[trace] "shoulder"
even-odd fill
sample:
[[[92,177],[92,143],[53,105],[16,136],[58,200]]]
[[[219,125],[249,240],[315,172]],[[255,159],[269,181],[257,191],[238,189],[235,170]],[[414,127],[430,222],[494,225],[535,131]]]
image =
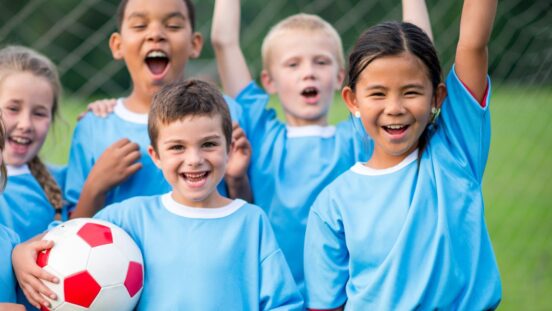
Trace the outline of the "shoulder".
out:
[[[446,100],[455,102],[456,101],[461,101],[470,102],[474,107],[482,108],[480,103],[473,96],[471,92],[464,84],[457,75],[454,65],[447,76],[445,83],[447,91],[447,95]],[[490,91],[491,89],[491,81],[489,77],[487,77],[487,84],[488,86],[485,98],[485,108],[488,107]]]
[[[265,90],[260,87],[253,79],[247,86],[240,91],[236,97],[236,99],[239,103],[241,100],[245,100],[251,98],[260,98],[264,99],[268,101],[269,97]]]
[[[130,198],[121,202],[108,205],[95,215],[94,218],[103,219],[107,220],[112,221],[137,217],[141,217],[152,207],[160,205],[160,196],[139,196]]]

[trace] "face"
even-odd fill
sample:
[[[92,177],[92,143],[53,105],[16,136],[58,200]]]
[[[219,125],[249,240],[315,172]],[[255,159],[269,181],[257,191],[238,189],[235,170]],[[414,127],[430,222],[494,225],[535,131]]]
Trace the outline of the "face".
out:
[[[11,74],[5,77],[0,85],[0,105],[2,112],[2,118],[6,129],[5,138],[5,148],[3,151],[3,156],[7,165],[19,166],[27,163],[35,157],[38,153],[45,140],[52,118],[52,109],[54,100],[54,96],[52,88],[50,84],[45,78],[39,77],[27,72],[20,72]]]
[[[286,115],[287,124],[296,126],[316,124],[321,125],[327,125],[327,113],[335,95],[335,91],[339,89],[344,77],[344,72],[340,67],[337,60],[334,41],[327,35],[319,32],[299,31],[290,31],[278,36],[269,54],[269,69],[263,71],[261,78],[265,89],[272,94],[277,93]]]
[[[409,53],[404,53],[400,55],[381,57],[374,60],[360,74],[355,93],[349,87],[345,87],[342,93],[344,99],[351,113],[359,112],[364,127],[375,143],[375,149],[368,165],[375,168],[386,168],[396,165],[417,148],[419,139],[430,120],[432,107],[440,107],[445,92],[443,85],[439,85],[435,93],[428,76],[427,69],[421,60]]]
[[[140,92],[151,97],[162,86],[183,76],[185,67],[188,59],[198,57],[202,46],[202,39],[199,33],[192,32],[191,26],[186,5],[183,0],[129,0],[126,7],[120,33],[114,33],[110,39],[110,47],[115,59],[124,59],[133,82],[134,91]]]
[[[153,160],[162,171],[166,179],[173,188],[173,198],[178,202],[185,205],[195,207],[219,207],[225,205],[225,200],[218,192],[216,188],[223,177],[228,159],[227,144],[225,140],[222,128],[222,121],[220,116],[192,116],[164,125],[160,125],[157,144],[157,153],[150,145],[149,152]]]

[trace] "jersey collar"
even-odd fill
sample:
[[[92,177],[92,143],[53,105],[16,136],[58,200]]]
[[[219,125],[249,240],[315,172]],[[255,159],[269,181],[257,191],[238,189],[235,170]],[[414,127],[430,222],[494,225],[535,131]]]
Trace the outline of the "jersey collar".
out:
[[[231,215],[247,203],[244,200],[238,199],[233,200],[232,202],[225,206],[216,208],[202,208],[190,207],[179,203],[175,201],[172,197],[172,192],[170,192],[161,196],[161,200],[164,207],[170,212],[176,215],[189,218],[207,219],[211,219],[222,218]]]

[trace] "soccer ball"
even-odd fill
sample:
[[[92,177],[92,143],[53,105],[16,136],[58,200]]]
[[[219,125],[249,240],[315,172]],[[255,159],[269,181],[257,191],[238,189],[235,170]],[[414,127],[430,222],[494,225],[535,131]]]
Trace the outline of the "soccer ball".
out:
[[[125,231],[109,222],[86,218],[80,218],[68,221],[50,230],[42,239],[54,241],[54,245],[51,249],[40,252],[37,258],[37,264],[60,280],[58,284],[43,281],[58,296],[57,300],[48,299],[51,304],[50,310],[88,310],[92,311],[107,310],[132,310],[137,303],[143,287],[143,260],[140,250],[132,239]],[[44,307],[40,310],[48,310]]]

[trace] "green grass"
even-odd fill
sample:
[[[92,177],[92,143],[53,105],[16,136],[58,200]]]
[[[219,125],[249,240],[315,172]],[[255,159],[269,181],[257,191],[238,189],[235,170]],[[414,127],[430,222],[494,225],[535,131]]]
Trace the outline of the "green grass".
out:
[[[495,87],[492,98],[492,145],[484,180],[484,192],[487,224],[496,254],[501,274],[503,286],[503,299],[500,310],[550,310],[552,303],[552,158],[547,152],[552,152],[552,87],[535,88],[531,87],[513,87],[504,85]],[[49,137],[42,151],[43,157],[51,162],[61,164],[66,163],[70,140],[77,114],[85,109],[80,100],[70,99],[63,102],[62,115],[66,122],[59,122]],[[338,100],[330,112],[330,122],[334,123],[348,117],[348,113],[343,103]]]

